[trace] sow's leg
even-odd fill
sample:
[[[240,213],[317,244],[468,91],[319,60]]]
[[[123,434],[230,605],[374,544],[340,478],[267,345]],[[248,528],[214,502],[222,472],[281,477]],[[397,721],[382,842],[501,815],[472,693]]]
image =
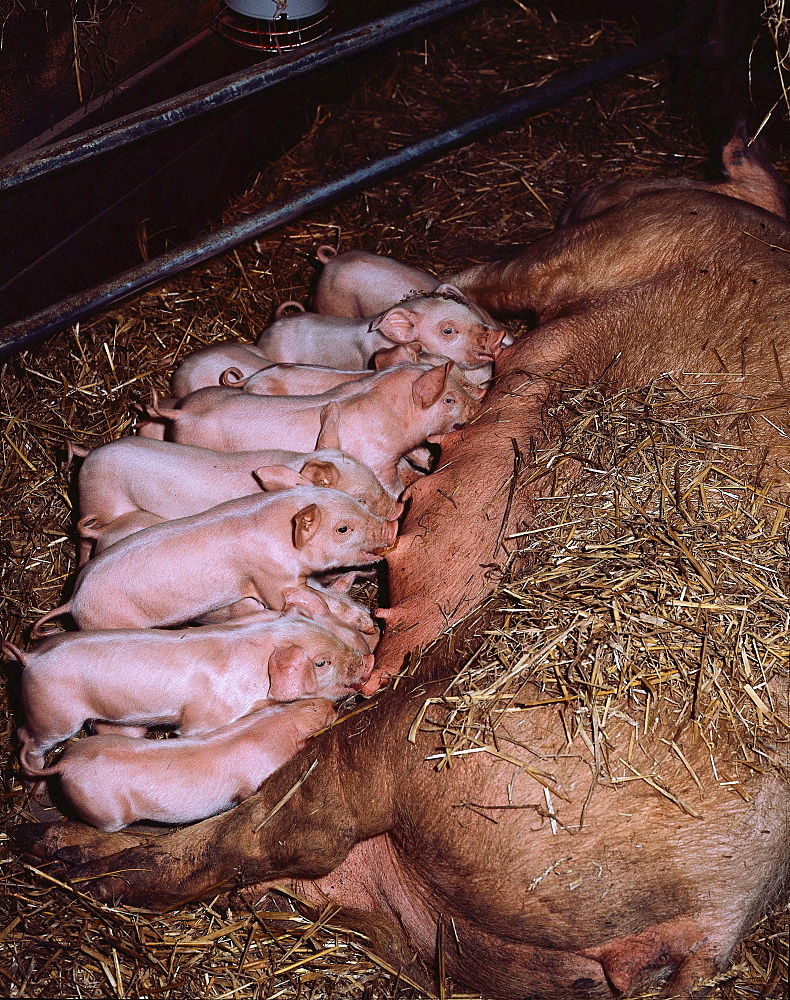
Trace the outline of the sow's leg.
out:
[[[107,853],[140,840],[131,832],[107,837],[79,823],[54,823],[30,848],[40,854],[50,849],[66,861],[79,858],[83,842],[87,856],[96,857],[104,843],[103,856],[72,871],[80,886],[104,901],[123,901],[161,910],[205,894],[290,875],[309,878],[325,875],[338,865],[357,841],[379,833],[392,826],[391,784],[372,743],[366,711],[322,735],[267,781],[258,793],[229,812],[167,835],[144,838],[136,845],[108,857]],[[393,725],[402,727],[398,709],[377,714],[374,735],[385,741]],[[32,840],[39,831],[32,830],[23,839]]]
[[[357,911],[363,928],[381,931],[377,946],[396,964],[408,964],[413,951],[429,966],[441,950],[447,974],[488,995],[515,1000],[587,1000],[627,993],[672,973],[674,996],[687,995],[693,981],[717,972],[779,874],[786,849],[786,786],[756,776],[746,780],[748,803],[714,782],[705,744],[682,745],[707,791],[702,795],[683,763],[669,752],[664,728],[644,737],[631,753],[634,768],[644,771],[658,759],[662,776],[682,802],[693,803],[697,816],[688,815],[644,783],[631,785],[627,791],[595,780],[581,737],[568,746],[554,706],[517,714],[497,729],[501,748],[531,747],[533,767],[558,791],[548,812],[543,784],[513,763],[483,755],[461,758],[438,775],[430,762],[436,735],[420,735],[414,745],[404,738],[424,697],[438,694],[443,685],[420,685],[412,680],[385,694],[380,703],[340,724],[273,777],[255,797],[225,815],[76,870],[79,886],[112,903],[119,899],[158,909],[201,895],[289,876],[320,880],[311,887],[302,881],[296,889],[320,906],[326,901]],[[613,758],[628,749],[632,728],[626,720],[608,730]],[[448,647],[444,660],[431,653],[427,666],[445,674],[455,655]]]

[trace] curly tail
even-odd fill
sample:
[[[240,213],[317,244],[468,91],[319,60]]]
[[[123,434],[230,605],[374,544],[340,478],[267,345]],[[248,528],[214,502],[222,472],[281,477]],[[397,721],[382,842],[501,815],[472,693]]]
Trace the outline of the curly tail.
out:
[[[45,631],[41,631],[41,626],[54,618],[66,613],[69,613],[71,609],[71,601],[70,601],[54,609],[37,620],[34,624],[31,630],[31,638],[36,639],[42,638],[50,633]]]
[[[90,453],[91,449],[84,447],[69,439],[65,439],[67,455],[65,463],[63,467],[63,472],[68,471],[75,457],[86,458]]]
[[[304,313],[306,310],[303,304],[295,300],[286,300],[279,305],[275,311],[275,318],[279,319],[292,312],[297,313]]]
[[[178,409],[161,407],[157,390],[152,387],[152,404],[143,407],[144,412],[150,417],[155,418],[176,420],[182,415],[182,411]]]
[[[100,537],[102,527],[96,518],[91,515],[86,515],[78,520],[76,527],[80,536],[93,539]]]
[[[243,373],[239,368],[231,367],[222,372],[219,377],[219,384],[226,387],[244,388],[250,378],[245,378]]]
[[[0,645],[0,649],[5,657],[16,660],[18,662],[24,667],[28,666],[24,653],[13,644],[11,642],[4,640]]]
[[[316,255],[320,262],[325,265],[332,259],[338,255],[337,250],[331,246],[327,245],[321,245],[317,248]]]
[[[57,763],[50,767],[46,768],[39,768],[29,762],[28,755],[30,743],[36,741],[25,741],[19,751],[19,758],[21,766],[27,775],[34,777],[48,777],[60,773],[61,769]]]

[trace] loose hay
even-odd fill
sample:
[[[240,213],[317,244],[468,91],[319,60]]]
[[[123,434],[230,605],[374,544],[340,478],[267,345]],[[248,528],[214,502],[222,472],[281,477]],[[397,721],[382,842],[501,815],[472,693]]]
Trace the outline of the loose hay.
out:
[[[738,748],[731,781],[737,792],[737,769],[790,768],[788,657],[790,653],[790,519],[787,502],[750,480],[759,470],[748,449],[721,440],[722,417],[710,411],[710,398],[686,395],[667,377],[640,393],[622,392],[607,398],[595,389],[584,389],[554,405],[550,415],[563,428],[559,443],[538,453],[517,480],[516,491],[538,481],[558,487],[537,500],[537,516],[527,529],[506,537],[513,548],[496,595],[474,616],[483,622],[478,638],[465,629],[464,665],[449,682],[441,703],[451,711],[441,730],[444,762],[472,747],[497,746],[497,722],[507,712],[526,707],[522,691],[539,691],[538,703],[564,705],[569,742],[581,727],[605,772],[606,720],[632,711],[636,736],[665,727],[677,732],[689,723],[710,748],[729,742]],[[642,778],[692,816],[695,810],[673,797],[658,773]],[[612,782],[631,780],[618,766],[606,775]],[[431,702],[425,703],[412,731],[417,729]]]
[[[742,749],[731,770],[787,760],[787,736],[769,680],[787,673],[787,517],[776,497],[751,488],[743,456],[718,447],[714,424],[685,419],[671,385],[660,385],[647,397],[630,394],[605,402],[591,392],[566,397],[556,415],[566,430],[561,444],[539,456],[540,469],[555,476],[527,533],[501,539],[511,557],[487,626],[468,644],[467,662],[444,696],[454,715],[436,735],[444,757],[483,744],[518,759],[522,750],[491,742],[496,718],[524,703],[518,691],[526,679],[538,685],[541,699],[562,698],[569,726],[604,748],[615,697],[622,697],[640,728],[655,727],[659,718],[692,719],[704,735],[723,724]],[[667,110],[667,67],[652,66],[277,231],[67,333],[4,368],[0,397],[2,412],[3,636],[19,642],[34,618],[59,602],[74,566],[73,487],[61,467],[66,437],[93,445],[129,432],[136,420],[131,405],[165,382],[176,361],[201,345],[231,336],[252,339],[283,298],[306,298],[314,273],[309,257],[317,243],[366,247],[446,274],[502,245],[524,242],[548,228],[578,184],[621,174],[699,174],[704,154],[685,119]],[[104,906],[59,882],[55,868],[25,866],[9,850],[1,860],[5,892],[0,903],[0,974],[10,995],[60,997],[410,998],[422,995],[372,955],[363,936],[340,929],[329,912],[315,922],[292,912],[250,911],[242,898],[230,910],[196,902],[166,916]],[[637,31],[628,19],[566,24],[518,2],[500,2],[461,16],[366,59],[361,90],[342,105],[321,107],[311,133],[228,210],[230,220],[458,119],[508,94],[633,44]],[[760,922],[711,995],[722,1000],[787,997],[787,916],[777,912]],[[5,706],[3,790],[7,825],[30,817],[13,756],[12,682]],[[584,503],[574,508],[564,485],[581,466]],[[661,774],[633,775],[611,761],[608,777],[661,782]],[[689,498],[706,500],[695,512]]]

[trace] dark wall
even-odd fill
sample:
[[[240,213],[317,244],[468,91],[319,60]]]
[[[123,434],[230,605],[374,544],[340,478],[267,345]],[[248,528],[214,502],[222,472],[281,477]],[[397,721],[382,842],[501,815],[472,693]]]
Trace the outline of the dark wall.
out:
[[[109,89],[157,59],[208,25],[213,0],[97,0],[56,0],[55,4],[46,0],[3,0],[2,99],[0,106],[0,153],[6,153],[29,140],[76,110],[84,102]]]

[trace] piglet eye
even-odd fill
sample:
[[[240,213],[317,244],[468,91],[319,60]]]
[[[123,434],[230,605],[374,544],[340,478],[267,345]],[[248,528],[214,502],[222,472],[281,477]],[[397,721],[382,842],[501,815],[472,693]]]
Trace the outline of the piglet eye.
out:
[[[314,666],[317,668],[321,668],[325,666],[327,662],[326,660],[322,659],[323,660],[315,661]]]
[[[443,335],[448,336],[452,336],[456,333],[455,329],[451,326],[447,326],[441,330]]]
[[[446,397],[444,401],[447,404],[453,404],[456,400],[452,397]]]
[[[347,525],[343,525],[339,527],[338,526],[337,531],[339,533],[346,533],[349,529]]]

